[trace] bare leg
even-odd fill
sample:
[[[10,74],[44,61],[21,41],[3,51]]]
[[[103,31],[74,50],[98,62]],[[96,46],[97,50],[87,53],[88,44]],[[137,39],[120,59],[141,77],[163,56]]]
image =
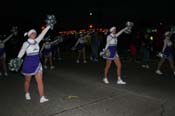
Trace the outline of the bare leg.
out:
[[[47,68],[47,64],[48,58],[47,56],[44,56],[44,68]]]
[[[83,59],[85,62],[86,58],[86,51],[84,47],[82,50]]]
[[[36,82],[37,82],[38,90],[40,97],[40,103],[43,103],[49,101],[47,100],[49,99],[45,98],[44,93],[44,88],[43,79],[42,72],[38,72],[35,76]]]
[[[114,62],[117,68],[117,72],[118,80],[121,80],[121,65],[120,58],[118,58],[114,60]]]
[[[49,60],[50,66],[53,66],[52,55],[51,53],[49,56]]]
[[[58,47],[57,51],[58,55],[58,59],[61,59],[61,51],[59,47]]]
[[[165,60],[165,58],[162,58],[159,63],[157,69],[157,70],[161,70],[160,69]]]
[[[33,77],[29,76],[25,76],[24,88],[26,93],[29,93],[30,86],[31,78]]]
[[[174,71],[175,71],[173,58],[171,57],[168,58],[168,59],[170,66],[174,73]]]
[[[80,60],[81,52],[83,51],[79,50],[78,49],[78,53],[77,60]]]
[[[4,72],[7,73],[7,69],[6,62],[6,57],[3,57],[2,60],[2,64]]]
[[[110,66],[111,66],[112,60],[108,60],[107,58],[106,63],[106,64],[104,72],[104,77],[107,78]]]
[[[8,75],[7,71],[6,60],[6,53],[4,53],[0,59],[1,60],[2,68],[3,72],[4,71],[6,77]],[[1,72],[1,74],[2,74],[2,73]]]
[[[44,88],[43,81],[42,72],[38,72],[35,77],[36,83],[37,81],[38,90],[40,97],[44,96]]]

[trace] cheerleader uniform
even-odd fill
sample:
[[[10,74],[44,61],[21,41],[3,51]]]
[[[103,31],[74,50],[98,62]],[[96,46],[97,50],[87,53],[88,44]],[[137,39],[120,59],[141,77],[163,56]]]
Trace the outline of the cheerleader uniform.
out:
[[[25,53],[26,53],[26,55],[24,59],[22,67],[22,71],[21,71],[23,75],[28,76],[36,75],[36,73],[43,70],[42,67],[40,60],[39,53],[40,48],[39,45],[40,42],[43,38],[47,32],[50,28],[50,26],[47,26],[37,38],[33,39],[29,38],[26,42],[25,41],[18,55],[18,58],[22,58]]]
[[[49,43],[45,43],[44,50],[44,56],[48,57],[49,56],[52,54],[52,45]]]
[[[13,34],[9,35],[5,40],[1,41],[0,42],[0,58],[5,57],[6,57],[5,48],[5,44],[11,37],[12,39]]]
[[[84,38],[82,37],[80,38],[79,39],[79,43],[77,47],[77,50],[83,50],[81,49],[85,48],[85,42],[86,42]]]
[[[57,38],[54,40],[59,40],[53,44],[52,47],[53,51],[55,51],[62,46],[61,45],[60,43],[64,42],[63,41],[63,37],[62,36],[58,36],[54,38]]]
[[[173,55],[172,43],[170,39],[165,39],[164,42],[165,46],[166,46],[163,52],[164,59],[165,58],[172,57]]]
[[[113,60],[119,57],[117,52],[117,48],[116,50],[118,40],[117,36],[115,34],[111,34],[107,36],[107,41],[105,49],[109,51],[109,53],[110,53],[108,57],[106,56],[102,57],[105,59],[108,59]]]

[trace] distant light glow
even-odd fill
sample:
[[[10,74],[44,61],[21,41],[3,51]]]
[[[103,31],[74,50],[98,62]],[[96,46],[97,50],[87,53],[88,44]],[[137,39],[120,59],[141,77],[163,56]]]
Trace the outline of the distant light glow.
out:
[[[45,26],[41,26],[41,28],[43,31],[46,27]]]
[[[146,29],[147,33],[151,33],[152,30],[149,28]]]
[[[93,27],[92,23],[91,25],[90,23],[89,28],[92,29]]]
[[[152,32],[157,32],[157,29],[153,29]]]
[[[153,36],[150,36],[150,40],[154,41],[152,40],[154,39]]]

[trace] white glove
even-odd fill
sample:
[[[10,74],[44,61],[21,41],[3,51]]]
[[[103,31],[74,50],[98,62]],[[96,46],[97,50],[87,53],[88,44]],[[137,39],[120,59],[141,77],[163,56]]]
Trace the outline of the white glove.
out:
[[[162,52],[159,52],[157,55],[158,57],[163,58],[163,56],[164,56]]]

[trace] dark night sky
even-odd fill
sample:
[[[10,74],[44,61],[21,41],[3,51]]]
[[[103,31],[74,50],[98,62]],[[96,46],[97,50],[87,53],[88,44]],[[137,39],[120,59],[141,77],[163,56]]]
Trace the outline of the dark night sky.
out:
[[[103,26],[110,25],[115,25],[120,24],[128,20],[131,20],[143,23],[147,23],[156,21],[160,21],[164,22],[173,23],[175,18],[172,2],[168,1],[159,1],[159,2],[151,0],[127,0],[129,1],[123,0],[118,0],[112,1],[108,0],[104,1],[96,1],[92,0],[84,1],[75,1],[66,0],[62,1],[58,0],[51,0],[47,1],[43,0],[32,0],[28,1],[24,0],[23,1],[19,0],[5,0],[7,1],[2,1],[0,9],[1,16],[1,27],[6,27],[10,26],[14,24],[26,25],[35,26],[39,25],[44,24],[44,19],[47,14],[55,14],[58,20],[57,27],[61,29],[76,28],[82,28],[86,25],[92,21],[99,25]],[[93,14],[91,18],[88,14],[91,10]]]

